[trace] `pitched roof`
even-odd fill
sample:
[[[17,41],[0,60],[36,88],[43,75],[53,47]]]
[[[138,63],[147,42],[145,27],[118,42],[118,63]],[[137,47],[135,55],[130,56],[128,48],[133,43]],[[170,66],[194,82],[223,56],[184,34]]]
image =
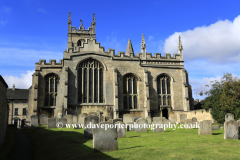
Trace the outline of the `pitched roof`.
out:
[[[8,87],[8,85],[7,84],[1,75],[0,76],[0,82],[1,80],[7,89]]]
[[[8,99],[28,99],[29,95],[29,89],[18,89],[12,90],[12,88],[8,89],[7,90],[7,95]]]

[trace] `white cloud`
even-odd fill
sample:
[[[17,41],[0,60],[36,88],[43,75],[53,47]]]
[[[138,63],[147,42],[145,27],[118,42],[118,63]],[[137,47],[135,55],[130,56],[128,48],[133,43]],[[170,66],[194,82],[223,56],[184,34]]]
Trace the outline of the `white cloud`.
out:
[[[38,12],[47,13],[47,11],[43,9],[37,9]]]
[[[5,21],[1,20],[0,23],[2,26],[6,25],[8,21]]]
[[[198,94],[202,91],[203,93],[209,90],[212,87],[210,86],[212,83],[210,82],[215,82],[215,80],[220,81],[222,77],[218,76],[216,77],[204,77],[201,79],[190,79],[190,84],[192,87],[192,95],[194,98],[194,99],[198,98],[196,99],[203,99],[207,96],[201,96]],[[210,85],[208,86],[210,87],[206,87],[205,85]]]
[[[153,39],[154,37],[150,35],[149,37],[149,41]]]
[[[10,13],[11,12],[11,8],[7,7],[2,7],[1,11],[6,13]]]
[[[225,20],[221,20],[209,26],[198,27],[192,30],[188,30],[183,32],[176,32],[165,40],[164,51],[168,53],[173,53],[171,52],[177,53],[177,48],[178,38],[179,34],[182,38],[184,53],[184,60],[203,59],[214,62],[220,63],[224,63],[239,62],[240,60],[240,44],[239,46],[240,38],[240,14],[233,21]]]
[[[34,73],[34,69],[33,71],[28,70],[27,73],[22,73],[20,77],[16,77],[11,75],[7,75],[3,76],[4,79],[8,85],[9,88],[13,88],[12,87],[14,83],[16,88],[27,89],[32,85],[32,74]]]

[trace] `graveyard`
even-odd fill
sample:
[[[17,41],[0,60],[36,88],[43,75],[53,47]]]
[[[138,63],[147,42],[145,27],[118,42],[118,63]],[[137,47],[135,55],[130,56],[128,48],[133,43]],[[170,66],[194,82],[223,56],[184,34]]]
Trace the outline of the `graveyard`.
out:
[[[84,139],[84,129],[62,128],[55,128],[47,129],[47,126],[40,126],[33,128],[25,129],[24,131],[30,138],[33,144],[33,158],[36,159],[88,159],[238,159],[240,143],[239,140],[228,139],[224,139],[224,129],[217,130],[213,130],[211,135],[198,135],[198,129],[166,129],[164,132],[156,133],[149,129],[147,133],[143,132],[127,131],[125,138],[117,138],[118,144],[118,150],[107,152],[93,152],[93,139]]]

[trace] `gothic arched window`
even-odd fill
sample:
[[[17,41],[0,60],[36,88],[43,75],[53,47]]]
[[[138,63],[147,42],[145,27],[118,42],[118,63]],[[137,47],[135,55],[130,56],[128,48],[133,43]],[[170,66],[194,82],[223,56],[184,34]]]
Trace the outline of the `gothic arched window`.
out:
[[[81,103],[103,103],[103,65],[98,61],[93,59],[89,59],[80,63],[78,67],[78,102]]]
[[[57,86],[59,81],[59,77],[56,74],[52,73],[45,76],[45,97],[44,106],[56,106],[56,102],[57,90]]]
[[[169,76],[164,75],[157,77],[157,85],[158,101],[158,108],[160,108],[162,106],[171,106],[171,82],[170,82],[171,80]]]
[[[81,46],[81,40],[78,40],[77,45],[77,46]]]
[[[138,89],[137,85],[138,77],[137,77],[132,74],[128,74],[123,77],[123,103],[124,109],[137,109],[138,103],[137,105],[138,101],[138,98],[137,87]]]

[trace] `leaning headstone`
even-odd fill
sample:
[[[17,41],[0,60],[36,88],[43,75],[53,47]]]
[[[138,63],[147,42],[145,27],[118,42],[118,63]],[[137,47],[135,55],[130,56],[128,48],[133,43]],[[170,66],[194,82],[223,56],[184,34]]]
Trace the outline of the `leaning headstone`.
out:
[[[197,122],[197,118],[195,117],[193,117],[192,120],[193,123],[196,123]]]
[[[147,132],[148,130],[147,125],[148,127],[148,121],[147,120],[143,118],[139,118],[136,123],[137,124],[137,128],[135,128],[135,131],[138,132]]]
[[[125,124],[120,121],[118,121],[115,123],[114,124],[117,129],[117,138],[125,138],[126,136],[126,131]]]
[[[163,127],[164,123],[162,117],[154,117],[153,120],[154,130],[153,128],[153,133],[162,132],[164,132],[164,128]]]
[[[187,118],[187,114],[180,114],[180,123],[183,124],[184,124],[184,122]]]
[[[113,125],[114,123],[119,121],[122,122],[122,118],[115,118],[117,119],[113,119],[112,121]]]
[[[124,114],[123,117],[123,123],[128,124],[126,123],[133,122],[134,122],[133,116],[130,114]]]
[[[118,149],[117,133],[117,129],[115,127],[111,128],[110,127],[105,130],[105,127],[95,127],[97,128],[93,128],[93,147],[94,151],[106,152],[113,151]],[[99,125],[106,125],[106,124],[110,125],[112,123],[106,122],[100,122]]]
[[[148,124],[151,124],[152,122],[152,118],[148,116],[146,119],[148,122]]]
[[[130,122],[126,124],[127,126],[127,131],[135,131],[134,124],[136,122]]]
[[[212,130],[219,130],[220,128],[220,126],[218,125],[212,125]]]
[[[38,126],[38,116],[36,115],[32,115],[31,118],[31,126],[35,126],[33,127]]]
[[[234,120],[229,120],[231,121],[226,121],[224,124],[224,139],[239,139],[239,127],[238,123]]]
[[[225,116],[225,122],[232,120],[234,120],[234,115],[230,113],[227,113]]]
[[[97,124],[98,122],[99,124],[99,120],[98,116],[87,116],[86,118],[85,116],[84,125],[84,138],[88,139],[92,139],[93,138],[93,134],[91,133],[93,133],[92,128],[93,130],[93,125]]]
[[[87,114],[81,113],[83,114],[79,114],[78,117],[78,124],[80,124],[84,125],[84,120],[86,116],[87,118]]]
[[[59,118],[57,123],[57,127],[60,128],[66,127],[67,121],[67,119],[65,118]]]
[[[187,119],[184,121],[185,123],[184,125],[185,129],[191,129],[195,128],[195,125],[192,121],[192,119]]]
[[[141,117],[138,116],[134,116],[134,122],[135,122]]]
[[[54,118],[48,118],[48,128],[56,128],[56,119]]]
[[[40,125],[47,125],[48,123],[48,116],[44,114],[40,115],[39,119],[40,117]]]
[[[67,116],[63,117],[67,119],[67,123],[69,124],[73,124],[73,115],[65,115]]]
[[[212,121],[210,120],[204,120],[199,122],[201,123],[199,124],[200,128],[198,128],[198,134],[201,135],[212,135]]]
[[[73,124],[77,124],[78,123],[77,120],[77,116],[75,115],[73,115]]]

